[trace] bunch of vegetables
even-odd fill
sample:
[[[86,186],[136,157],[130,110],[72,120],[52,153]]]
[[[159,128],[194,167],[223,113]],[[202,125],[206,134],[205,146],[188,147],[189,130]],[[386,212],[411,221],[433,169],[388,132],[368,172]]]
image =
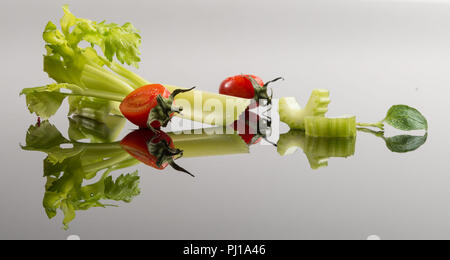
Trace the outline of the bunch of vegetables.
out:
[[[96,119],[101,119],[110,114],[122,115],[141,128],[159,129],[166,126],[174,115],[213,125],[231,125],[252,103],[258,105],[262,100],[267,105],[272,104],[272,94],[268,94],[268,85],[283,78],[278,78],[265,83],[256,75],[238,75],[224,79],[219,89],[220,95],[191,89],[182,89],[172,86],[151,83],[122,66],[125,64],[137,67],[140,60],[139,55],[140,37],[136,29],[129,22],[121,26],[113,23],[97,22],[75,17],[64,5],[64,15],[61,21],[61,30],[52,21],[47,24],[43,34],[47,52],[44,58],[44,69],[57,83],[41,87],[25,89],[20,93],[26,95],[27,105],[30,111],[46,120],[57,111],[65,97],[69,97],[70,113]],[[305,131],[305,135],[320,137],[347,137],[356,136],[356,127],[377,127],[383,130],[386,123],[403,130],[428,129],[427,120],[416,109],[403,105],[393,106],[382,121],[373,124],[357,123],[355,116],[345,116],[334,118],[325,117],[330,102],[329,91],[318,89],[313,91],[306,106],[302,109],[294,98],[281,98],[279,104],[280,119],[293,129]],[[81,47],[82,42],[90,43],[90,47]],[[102,50],[103,56],[98,53],[95,46]],[[220,105],[222,109],[216,109],[216,105]]]
[[[169,160],[160,153],[161,161],[158,165],[169,164],[177,168],[170,158],[182,155],[182,150],[176,150],[166,136],[157,133],[160,128],[167,126],[174,115],[208,124],[225,126],[232,125],[236,131],[238,119],[245,122],[245,128],[239,132],[243,140],[249,145],[257,143],[268,134],[260,132],[260,118],[257,114],[256,128],[249,118],[249,108],[261,105],[272,105],[272,95],[269,91],[268,85],[283,78],[278,78],[264,83],[260,77],[253,75],[237,75],[226,79],[221,83],[218,94],[160,84],[152,84],[123,66],[126,65],[138,67],[141,39],[136,29],[129,22],[121,26],[113,23],[97,22],[75,17],[65,5],[60,30],[52,21],[46,25],[43,35],[47,52],[44,56],[44,70],[56,83],[41,87],[23,89],[21,94],[25,95],[28,108],[31,112],[44,119],[51,117],[59,108],[67,96],[69,103],[69,114],[106,122],[110,115],[122,115],[140,128],[149,128],[155,136],[143,131],[138,134],[148,137],[147,145],[153,142],[149,139],[165,140],[164,151],[170,151]],[[279,102],[280,119],[289,125],[292,130],[304,131],[305,136],[333,138],[344,138],[356,136],[357,128],[376,127],[383,131],[385,123],[402,130],[427,130],[428,124],[424,116],[417,110],[405,105],[394,105],[381,122],[370,124],[357,122],[356,117],[351,115],[333,118],[325,117],[330,101],[329,90],[315,89],[305,107],[301,108],[294,97],[281,98]],[[148,145],[147,152],[163,149]],[[399,142],[409,142],[404,138],[395,138]],[[85,42],[89,43],[90,47],[81,47]],[[218,104],[223,109],[215,109]]]
[[[379,122],[375,123],[357,123],[355,115],[347,115],[340,117],[332,118],[324,117],[328,110],[328,106],[330,102],[329,94],[329,90],[315,89],[312,93],[307,105],[302,109],[294,97],[285,98],[280,98],[279,105],[280,120],[288,124],[291,129],[304,130],[306,135],[320,137],[349,137],[356,136],[357,126],[362,127],[374,127],[383,130],[386,123],[398,129],[407,131],[416,130],[428,130],[428,124],[426,119],[417,109],[404,105],[395,105],[390,108],[385,118]]]
[[[64,5],[64,15],[61,21],[61,30],[52,21],[46,25],[43,35],[46,44],[45,48],[47,52],[44,56],[44,70],[56,83],[41,87],[24,89],[21,93],[26,96],[27,106],[31,112],[44,119],[51,117],[59,108],[65,98],[69,97],[70,114],[75,114],[99,120],[110,114],[124,115],[141,127],[157,128],[167,125],[173,115],[177,115],[192,120],[215,125],[226,125],[235,121],[238,117],[252,102],[248,99],[240,98],[165,85],[153,84],[124,67],[123,64],[138,67],[141,39],[136,29],[129,22],[121,26],[113,23],[97,22],[75,17]],[[180,114],[181,108],[174,105],[178,99],[183,108],[183,115]],[[225,109],[221,110],[212,109],[217,102]],[[84,42],[88,43],[90,47],[81,47]],[[97,52],[96,47],[102,51],[103,56]]]
[[[417,109],[404,105],[394,105],[389,109],[385,118],[379,122],[375,123],[356,123],[356,116],[350,115],[333,118],[325,117],[330,101],[328,90],[316,89],[312,93],[307,105],[302,109],[294,97],[280,99],[279,104],[279,108],[280,120],[286,123],[291,129],[289,133],[281,135],[278,144],[278,151],[281,156],[291,154],[299,148],[304,151],[313,170],[328,165],[328,158],[333,157],[347,157],[354,154],[356,134],[358,131],[370,133],[384,140],[388,149],[393,152],[402,153],[413,151],[417,149],[426,142],[428,135],[428,124],[426,119]],[[401,135],[390,137],[385,137],[384,127],[386,123],[395,128],[406,131],[417,130],[426,130],[424,136],[405,135]],[[311,153],[311,144],[317,144],[320,146]],[[375,131],[368,128],[377,128],[382,131]]]
[[[163,170],[168,166],[193,176],[190,172],[174,162],[182,156],[191,157],[244,153],[248,153],[250,145],[256,144],[270,135],[271,119],[254,113],[250,109],[260,106],[272,106],[273,95],[267,86],[283,78],[280,77],[264,83],[257,75],[238,75],[226,78],[220,85],[219,94],[206,92],[191,88],[187,89],[169,85],[151,83],[125,67],[126,65],[138,68],[141,39],[136,28],[128,22],[121,26],[113,23],[98,22],[76,17],[64,6],[64,15],[60,21],[60,30],[52,21],[47,24],[43,33],[45,43],[44,70],[55,83],[40,87],[22,89],[21,95],[25,95],[28,109],[39,117],[38,125],[29,127],[24,150],[43,151],[48,155],[44,162],[44,175],[47,179],[43,204],[48,217],[53,219],[59,208],[64,214],[63,223],[65,227],[74,219],[76,211],[108,206],[104,200],[129,202],[140,193],[138,172],[121,175],[114,180],[110,174],[116,170],[131,167],[141,162],[158,170]],[[383,139],[390,150],[396,152],[408,152],[416,149],[426,142],[427,136],[414,136],[404,135],[385,138],[384,133],[385,124],[407,131],[428,129],[427,119],[417,110],[405,105],[397,105],[390,108],[385,118],[377,123],[358,123],[353,115],[332,118],[326,116],[330,102],[329,90],[314,89],[305,107],[301,108],[294,97],[281,98],[278,104],[280,119],[291,128],[290,132],[281,135],[277,145],[279,154],[284,156],[301,149],[306,155],[313,169],[326,166],[330,157],[348,157],[354,155],[357,130],[373,134]],[[168,125],[173,116],[218,126],[215,130],[232,129],[232,134],[213,134],[205,129],[198,135],[167,133],[159,130]],[[67,97],[69,105],[70,125],[67,139],[46,120],[56,113]],[[125,123],[124,117],[141,129],[132,132],[119,142],[114,142]],[[84,181],[92,179],[101,173],[101,178],[95,184],[83,185]],[[79,142],[88,138],[92,143]],[[380,128],[379,132],[367,128]]]

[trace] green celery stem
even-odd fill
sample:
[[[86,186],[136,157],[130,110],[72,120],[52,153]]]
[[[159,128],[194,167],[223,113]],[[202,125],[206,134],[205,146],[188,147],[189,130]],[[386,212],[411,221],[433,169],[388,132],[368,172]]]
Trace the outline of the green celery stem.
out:
[[[384,124],[381,122],[377,122],[379,123],[358,123],[355,125],[362,127],[375,127],[377,128],[384,129]]]

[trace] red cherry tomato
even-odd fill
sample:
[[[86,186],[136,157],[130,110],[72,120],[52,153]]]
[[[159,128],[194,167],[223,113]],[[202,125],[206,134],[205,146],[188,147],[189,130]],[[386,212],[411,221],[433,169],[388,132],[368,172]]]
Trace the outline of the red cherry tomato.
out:
[[[151,84],[139,88],[134,91],[127,96],[120,105],[120,109],[122,113],[129,121],[138,126],[142,128],[146,128],[150,111],[158,105],[157,96],[160,95],[164,98],[169,98],[171,93],[163,86],[159,84]],[[155,120],[151,125],[153,128],[158,129],[161,127],[161,122]]]
[[[257,83],[261,87],[265,86],[262,79],[256,76],[252,75],[238,75],[226,78],[221,84],[219,90],[220,94],[250,99],[255,99],[255,88],[252,82],[248,77],[252,77]]]
[[[178,89],[171,93],[162,85],[158,84],[151,84],[138,88],[131,93],[121,102],[120,109],[123,115],[130,121],[141,128],[145,128],[149,127],[155,129],[159,129],[166,126],[175,112],[183,111],[181,107],[178,108],[174,106],[173,102],[176,95],[192,90],[194,88],[188,89]]]
[[[264,83],[260,77],[253,75],[237,75],[230,77],[226,78],[221,84],[219,88],[219,92],[220,94],[256,100],[256,106],[260,104],[257,103],[261,100],[267,100],[267,104],[271,104],[272,96],[268,94],[268,85],[283,78],[280,77],[275,79],[268,82]]]

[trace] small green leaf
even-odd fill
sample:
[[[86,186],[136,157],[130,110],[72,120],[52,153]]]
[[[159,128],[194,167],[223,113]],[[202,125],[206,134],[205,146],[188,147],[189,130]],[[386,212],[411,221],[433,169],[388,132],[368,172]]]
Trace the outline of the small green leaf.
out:
[[[423,136],[401,135],[388,138],[385,138],[387,148],[393,152],[402,153],[410,152],[415,150],[422,146],[425,143],[427,139],[427,133]]]
[[[25,91],[21,93],[26,95],[26,100],[27,106],[30,112],[30,113],[34,113],[38,116],[42,117],[43,119],[47,119],[54,115],[58,110],[62,103],[65,98],[65,95],[60,93],[54,92],[42,92],[38,91],[34,92],[30,91],[28,92]]]
[[[416,109],[405,105],[395,105],[390,108],[384,121],[390,125],[398,129],[407,131],[414,130],[427,130],[428,126],[426,118]]]

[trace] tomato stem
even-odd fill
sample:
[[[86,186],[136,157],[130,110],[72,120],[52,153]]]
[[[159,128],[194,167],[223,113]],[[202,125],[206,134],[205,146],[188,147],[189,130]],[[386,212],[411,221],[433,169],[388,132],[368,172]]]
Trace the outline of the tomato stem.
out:
[[[284,80],[282,81],[286,80],[282,77],[278,77],[265,83],[263,87],[267,88],[270,84],[280,80]]]
[[[254,99],[258,102],[261,100],[266,100],[267,104],[265,105],[271,105],[272,103],[273,93],[272,90],[270,96],[268,93],[268,86],[272,83],[280,80],[284,80],[284,78],[283,77],[279,77],[274,79],[267,82],[261,87],[255,79],[249,76],[247,76],[247,77],[251,82],[253,86],[255,94]]]
[[[151,125],[156,121],[160,123],[160,127],[166,127],[170,121],[174,113],[180,113],[183,109],[183,107],[177,107],[173,105],[174,99],[177,95],[193,90],[195,87],[188,89],[178,89],[174,90],[168,98],[165,98],[159,94],[156,99],[158,104],[151,110],[148,116],[147,123],[148,128],[155,131],[155,128]]]
[[[183,172],[191,176],[192,177],[196,177],[188,171],[177,164],[176,164],[174,160],[170,160],[172,161],[169,161],[169,165],[174,169],[178,171]]]

